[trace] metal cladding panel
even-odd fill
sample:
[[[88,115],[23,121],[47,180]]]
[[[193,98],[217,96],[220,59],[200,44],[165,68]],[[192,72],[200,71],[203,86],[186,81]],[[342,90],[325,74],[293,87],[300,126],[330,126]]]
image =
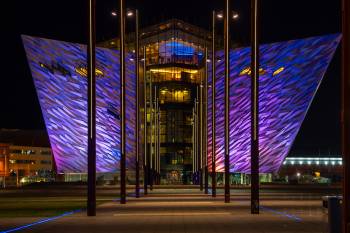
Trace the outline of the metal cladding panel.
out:
[[[260,93],[259,106],[259,129],[260,173],[277,172],[282,164],[289,151],[305,117],[312,100],[342,37],[338,34],[324,36],[262,45],[260,45],[260,69],[259,89]],[[230,138],[230,172],[250,173],[250,140],[251,124],[250,120],[251,108],[251,94],[250,87],[251,83],[249,71],[250,63],[250,48],[239,48],[230,52],[230,67],[231,71],[230,80],[230,124],[229,128]],[[223,51],[217,51],[216,80],[216,168],[218,172],[224,172],[224,56]],[[211,134],[211,111],[208,111],[208,138],[209,168],[211,168],[211,147],[212,143]],[[211,89],[209,89],[208,109],[211,110]]]
[[[87,171],[87,102],[86,49],[85,45],[71,43],[27,36],[22,36],[24,45],[37,93],[50,141],[58,172],[73,173]],[[119,65],[119,52],[111,49],[97,48],[96,53],[96,159],[96,172],[114,172],[119,170],[120,152],[120,88]],[[126,73],[126,147],[127,167],[133,170],[135,162],[135,113],[136,109],[135,94],[136,84],[135,80],[134,65],[131,54],[127,54]]]

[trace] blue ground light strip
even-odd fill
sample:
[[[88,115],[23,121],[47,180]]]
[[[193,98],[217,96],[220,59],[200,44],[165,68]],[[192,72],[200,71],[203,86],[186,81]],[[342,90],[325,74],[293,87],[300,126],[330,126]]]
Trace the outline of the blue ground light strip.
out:
[[[278,211],[271,208],[266,207],[262,206],[260,206],[260,210],[272,213],[278,215],[286,217],[297,222],[302,222],[302,218],[299,217],[295,215],[287,213],[287,212]]]
[[[9,233],[18,231],[33,227],[34,226],[39,225],[56,220],[63,217],[71,215],[78,212],[80,212],[84,209],[79,209],[77,210],[69,211],[57,216],[52,217],[43,219],[35,222],[17,227],[2,231],[0,231],[0,233]],[[117,198],[111,201],[115,202],[121,200],[119,199],[121,198]],[[127,196],[135,196],[135,194],[130,194]],[[143,189],[139,190],[142,191],[143,191]],[[140,193],[141,195],[141,192]]]
[[[43,219],[29,224],[24,225],[14,228],[13,228],[6,230],[0,232],[1,233],[7,233],[14,232],[22,230],[33,227],[34,226],[43,224],[48,222],[53,221],[66,216],[71,215],[78,212],[82,211],[82,209],[77,209],[79,210],[75,210],[67,212],[66,212],[60,215],[48,218]]]

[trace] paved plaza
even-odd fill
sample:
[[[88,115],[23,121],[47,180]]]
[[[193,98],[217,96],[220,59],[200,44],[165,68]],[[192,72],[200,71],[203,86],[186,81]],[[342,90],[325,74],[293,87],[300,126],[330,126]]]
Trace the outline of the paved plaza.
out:
[[[323,210],[319,197],[313,195],[273,193],[262,195],[261,208],[261,215],[250,215],[249,193],[234,194],[229,204],[223,203],[223,196],[219,194],[215,199],[199,191],[193,190],[155,190],[148,196],[137,199],[133,197],[128,198],[127,204],[123,205],[119,204],[118,200],[108,202],[98,206],[96,217],[86,217],[86,212],[82,211],[18,230],[15,232],[59,233],[75,233],[79,232],[90,233],[104,232],[137,233],[222,233],[228,232],[241,233],[293,233],[297,232],[314,233],[322,233],[327,232],[327,215]],[[0,229],[4,232],[14,232],[5,230],[42,220],[33,218],[13,218],[5,220],[0,220]]]

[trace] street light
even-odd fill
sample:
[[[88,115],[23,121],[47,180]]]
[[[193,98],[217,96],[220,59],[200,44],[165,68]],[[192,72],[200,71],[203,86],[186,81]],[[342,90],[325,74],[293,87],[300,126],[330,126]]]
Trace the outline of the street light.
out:
[[[139,106],[140,102],[139,97],[139,15],[137,9],[133,10],[127,9],[126,12],[126,16],[130,18],[135,16],[135,50],[133,51],[135,54],[135,60],[136,88],[136,130],[135,128],[136,133],[135,137],[136,143],[135,141],[136,147],[136,158],[135,163],[136,161],[135,168],[136,166],[135,175],[136,181],[135,190],[135,194],[136,198],[140,198],[140,189],[139,182],[140,184],[139,167],[139,134],[140,128],[139,123],[140,125],[139,118]],[[121,60],[120,64],[124,63],[124,68],[120,68],[121,72],[125,74],[125,55],[124,48],[125,42],[121,40],[125,35],[125,22],[123,22],[123,26],[120,26],[121,30],[120,36],[121,50],[121,56],[124,56],[123,61]],[[117,17],[118,15],[117,11],[112,11],[111,14],[113,17]],[[120,16],[124,15],[123,9],[121,4],[120,12]],[[125,128],[125,120],[121,123],[121,127]],[[124,192],[125,187],[121,187],[121,192]],[[122,102],[121,106],[123,110],[123,105],[125,109],[125,107]],[[125,103],[125,96],[122,96],[122,97]],[[121,76],[121,80],[126,78]],[[124,80],[122,85],[126,85]],[[132,58],[129,60],[134,61]],[[126,19],[123,17],[123,21]],[[125,118],[125,112],[123,116]],[[126,130],[122,131],[122,134]],[[122,168],[120,172],[122,173]],[[123,142],[123,140],[120,141]],[[122,203],[122,197],[121,200]],[[126,145],[121,145],[124,146]]]
[[[216,104],[215,98],[216,96],[216,62],[221,62],[221,60],[220,59],[216,60],[216,54],[215,45],[216,35],[215,37],[216,32],[215,27],[216,29],[216,19],[221,20],[225,17],[223,11],[220,11],[216,12],[215,9],[212,13],[212,59],[211,57],[212,63],[212,82],[211,86],[212,90],[212,140],[212,157],[211,155],[212,161],[211,160],[212,166],[211,168],[212,172],[211,171],[212,178],[212,197],[216,197],[216,143],[215,141],[216,119],[215,115],[216,109],[215,110]],[[232,18],[233,20],[237,20],[239,18],[239,14],[237,12],[233,11],[232,12]]]
[[[224,12],[220,11],[216,13],[216,18],[218,18],[220,20],[224,18]],[[233,11],[231,12],[232,16],[232,19],[237,20],[239,18],[239,14],[235,11]],[[216,12],[214,11],[213,11],[214,13]]]

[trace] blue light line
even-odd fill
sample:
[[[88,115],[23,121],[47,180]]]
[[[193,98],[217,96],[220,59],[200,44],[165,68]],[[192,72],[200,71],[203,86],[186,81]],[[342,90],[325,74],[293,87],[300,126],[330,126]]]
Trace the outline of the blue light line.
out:
[[[302,222],[302,218],[295,216],[297,215],[290,214],[286,212],[278,211],[271,208],[260,206],[260,209],[263,211],[274,213],[274,214],[286,217],[293,220],[297,222]]]
[[[0,233],[8,233],[17,231],[29,228],[33,226],[34,226],[46,223],[66,216],[71,215],[73,214],[81,211],[81,209],[77,209],[79,210],[75,210],[63,213],[63,214],[56,216],[44,219],[28,224],[24,225],[14,228],[2,231]]]

